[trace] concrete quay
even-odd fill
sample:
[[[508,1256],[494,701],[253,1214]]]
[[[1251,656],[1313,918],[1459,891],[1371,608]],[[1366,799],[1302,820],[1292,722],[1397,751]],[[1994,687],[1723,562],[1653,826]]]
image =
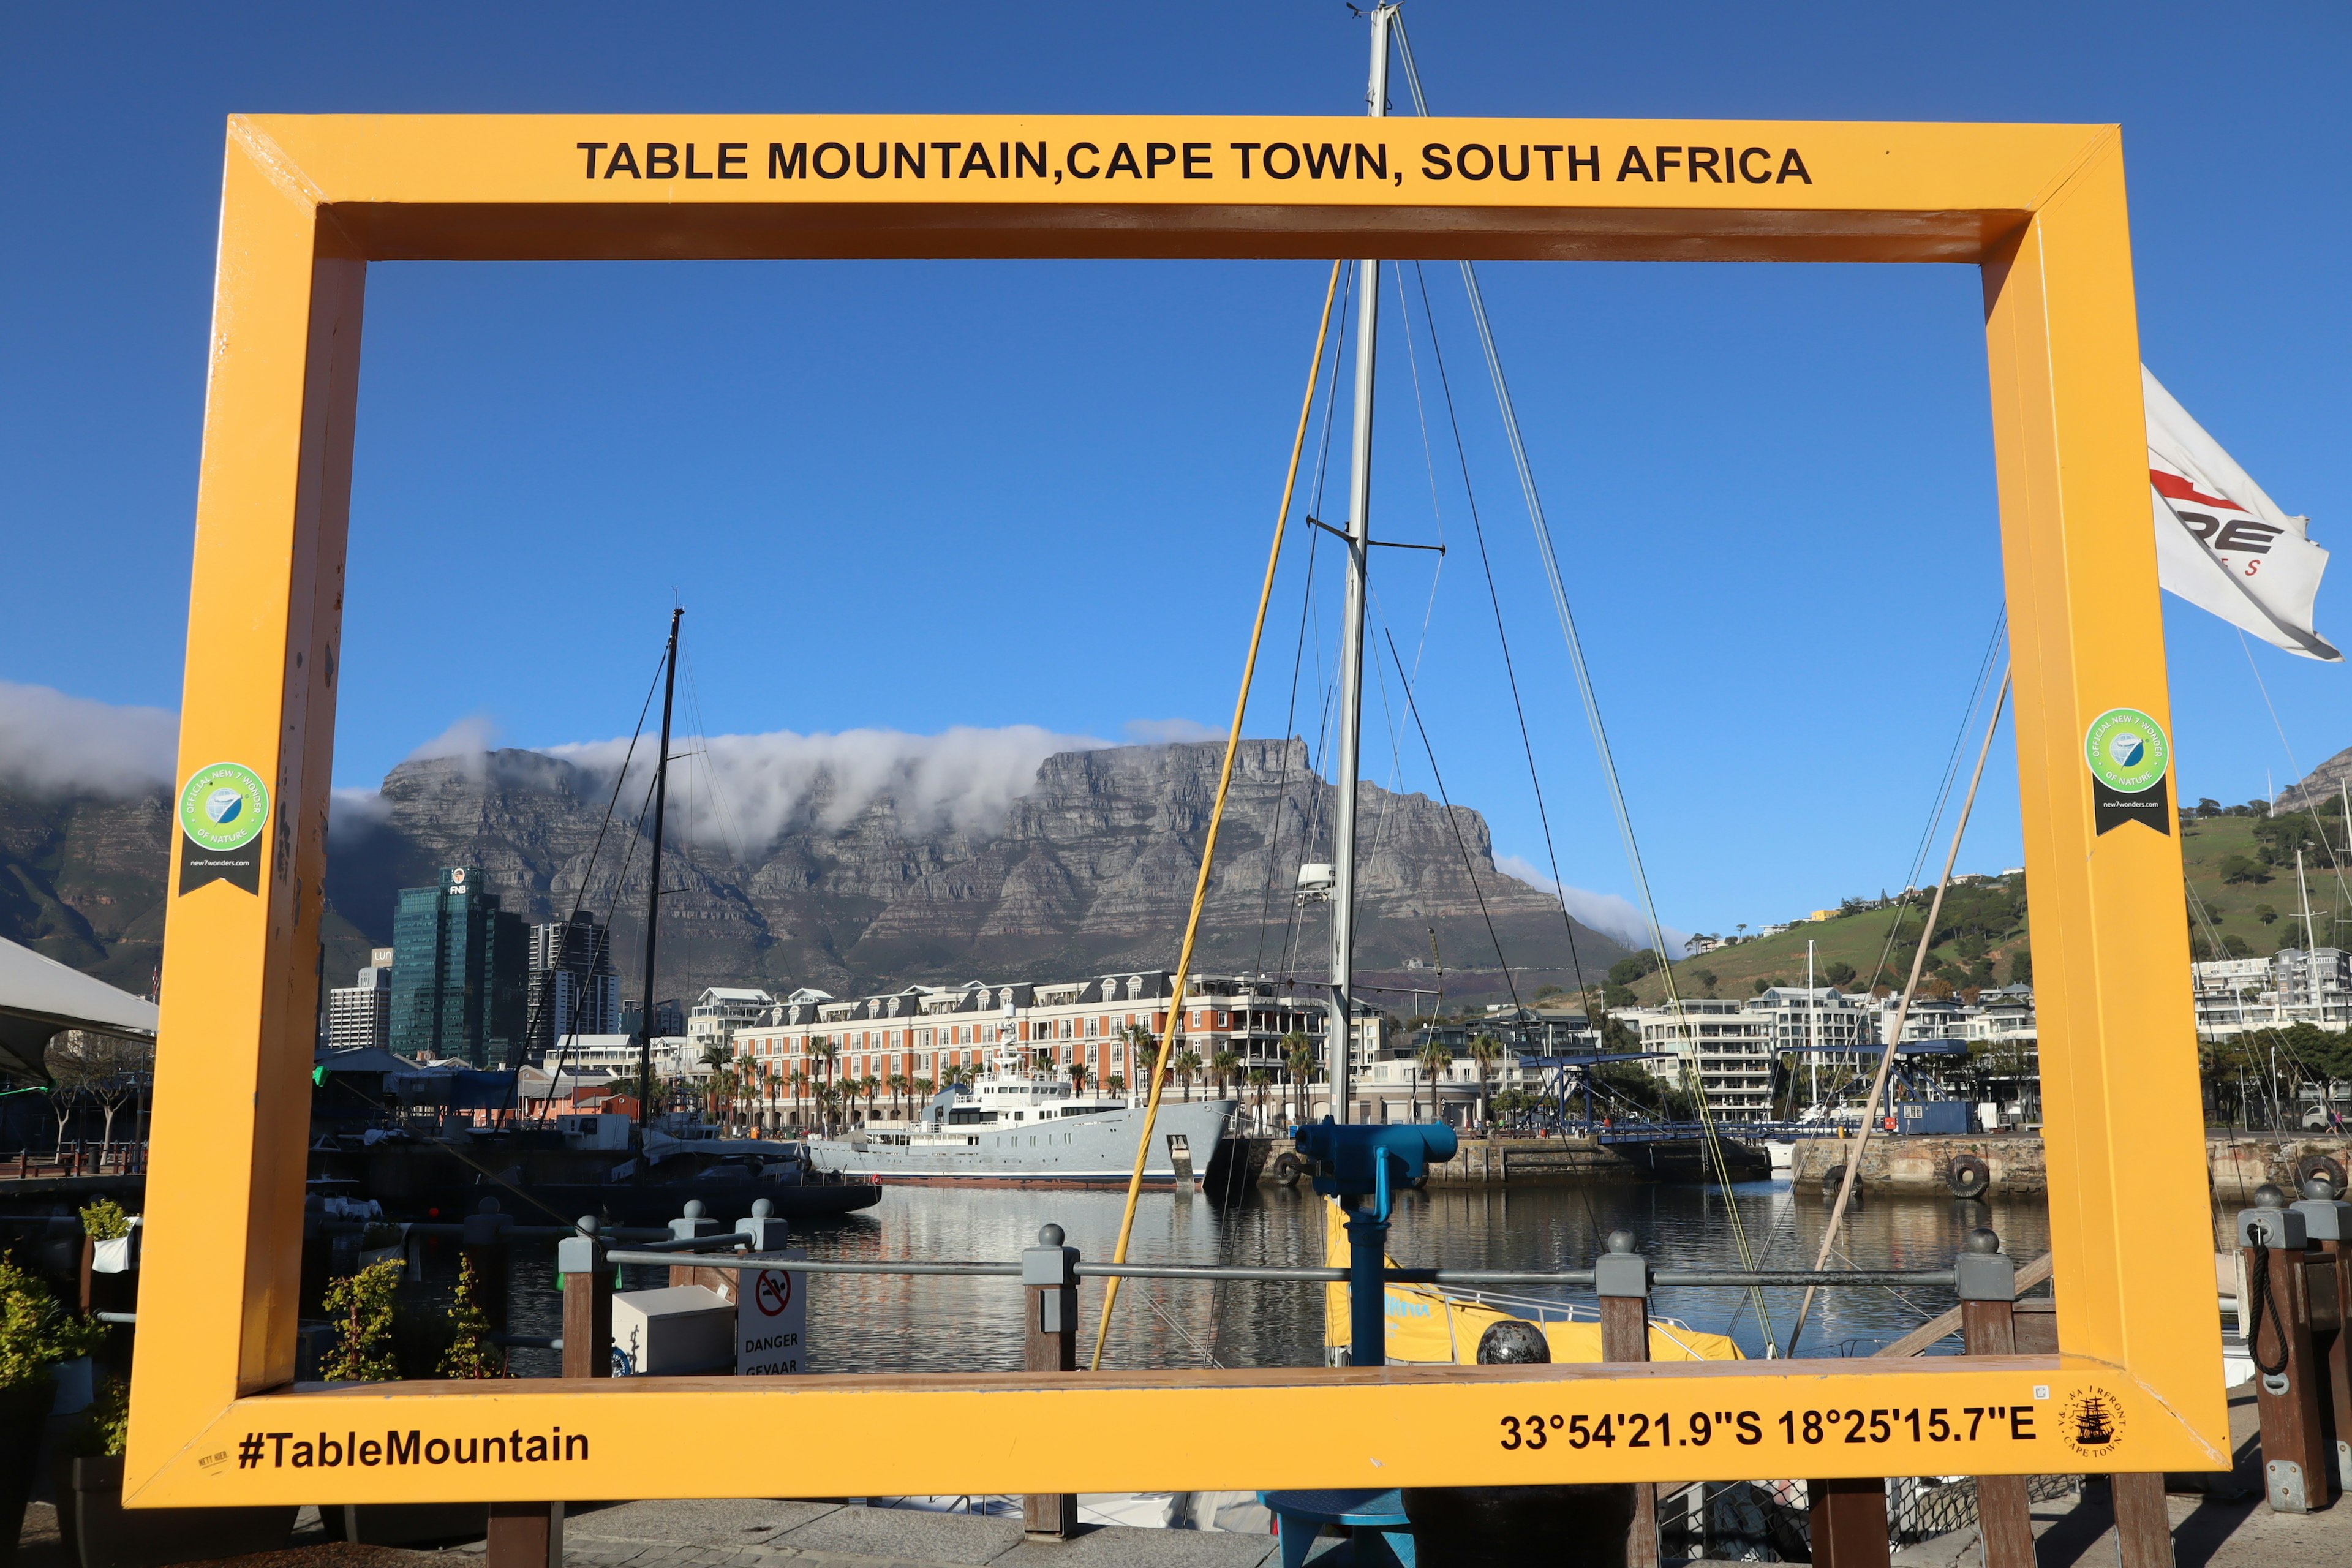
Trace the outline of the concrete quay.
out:
[[[1990,1175],[1989,1194],[2044,1196],[2049,1189],[2044,1147],[2039,1133],[2005,1132],[1976,1135],[1892,1135],[1873,1137],[1862,1159],[1857,1186],[1866,1193],[1949,1196],[1952,1163],[1965,1155],[1983,1162]],[[2253,1191],[2267,1181],[2294,1190],[2300,1185],[2299,1171],[2311,1160],[2333,1159],[2340,1170],[2352,1172],[2352,1137],[2333,1134],[2209,1131],[2207,1141],[2209,1173],[2216,1201],[2231,1206],[2251,1204]],[[1797,1188],[1820,1188],[1832,1169],[1852,1159],[1855,1144],[1852,1139],[1820,1138],[1797,1141],[1792,1177]]]

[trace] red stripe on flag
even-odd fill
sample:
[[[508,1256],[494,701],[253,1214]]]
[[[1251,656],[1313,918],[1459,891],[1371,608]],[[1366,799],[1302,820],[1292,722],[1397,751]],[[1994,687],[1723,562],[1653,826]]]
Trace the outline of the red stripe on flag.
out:
[[[2247,509],[2224,498],[2205,495],[2196,490],[2190,481],[2180,476],[2157,469],[2150,469],[2151,485],[2161,494],[2172,500],[2189,500],[2221,508],[2243,511]]]

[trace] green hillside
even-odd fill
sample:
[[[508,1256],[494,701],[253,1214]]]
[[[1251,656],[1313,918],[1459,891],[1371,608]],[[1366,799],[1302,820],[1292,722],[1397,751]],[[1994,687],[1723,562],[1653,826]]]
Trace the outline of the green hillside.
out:
[[[2267,817],[2202,811],[2182,824],[2184,858],[2199,918],[2186,896],[2182,903],[2195,959],[2262,955],[2302,943],[2301,900],[2296,883],[2295,849],[2303,848],[2313,918],[2321,942],[2352,941],[2352,856],[2338,874],[2326,844],[2345,845],[2343,822],[2334,809]],[[1685,996],[1747,997],[1769,984],[1804,984],[1807,942],[1814,942],[1819,982],[1854,990],[1870,984],[1898,987],[1906,974],[1928,897],[1923,891],[1901,915],[1874,900],[1849,900],[1839,915],[1680,961],[1675,967],[1677,986]],[[1948,892],[1926,973],[1957,991],[2031,978],[2028,902],[2022,876],[1956,885]],[[1663,977],[1651,973],[1630,985],[1633,1000],[1653,1005],[1663,998]]]

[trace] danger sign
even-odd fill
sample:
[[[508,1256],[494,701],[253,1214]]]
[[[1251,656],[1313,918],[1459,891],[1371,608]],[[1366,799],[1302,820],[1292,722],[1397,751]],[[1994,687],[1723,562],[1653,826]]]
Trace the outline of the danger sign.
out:
[[[798,1374],[805,1371],[806,1274],[785,1268],[747,1273],[739,1292],[737,1371],[741,1375]],[[806,1257],[797,1248],[782,1250],[772,1255],[782,1261]]]

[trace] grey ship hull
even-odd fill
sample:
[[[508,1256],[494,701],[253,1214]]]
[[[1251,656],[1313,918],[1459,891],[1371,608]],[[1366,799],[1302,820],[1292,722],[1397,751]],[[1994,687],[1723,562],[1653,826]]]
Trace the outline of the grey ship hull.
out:
[[[1134,1109],[1035,1121],[958,1124],[937,1130],[892,1131],[837,1139],[808,1138],[805,1157],[817,1170],[882,1184],[1046,1186],[1125,1185],[1130,1178],[1145,1111]],[[1180,1175],[1177,1151],[1185,1154],[1186,1175],[1207,1180],[1238,1102],[1223,1100],[1161,1103],[1143,1177],[1147,1185],[1171,1186]]]

